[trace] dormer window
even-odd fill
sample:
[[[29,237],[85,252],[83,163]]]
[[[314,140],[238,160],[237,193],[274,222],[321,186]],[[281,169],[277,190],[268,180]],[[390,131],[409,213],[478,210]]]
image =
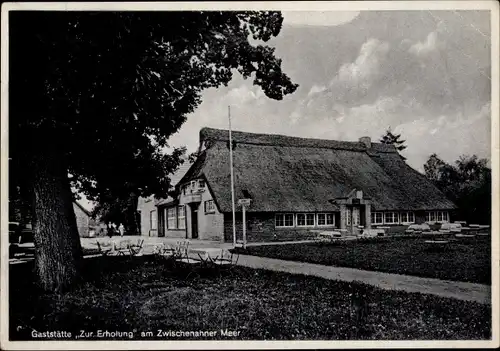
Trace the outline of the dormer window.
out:
[[[183,195],[186,195],[193,194],[205,191],[206,184],[205,180],[201,179],[197,180],[193,180],[191,181],[187,184],[182,187],[182,191]]]

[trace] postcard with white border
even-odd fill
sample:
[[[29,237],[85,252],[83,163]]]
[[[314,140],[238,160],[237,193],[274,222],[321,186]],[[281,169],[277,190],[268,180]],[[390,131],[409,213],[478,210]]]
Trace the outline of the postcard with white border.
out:
[[[327,1],[319,2],[226,2],[6,3],[2,4],[1,111],[1,348],[6,350],[147,349],[184,349],[491,348],[499,346],[499,101],[499,7],[496,1]]]

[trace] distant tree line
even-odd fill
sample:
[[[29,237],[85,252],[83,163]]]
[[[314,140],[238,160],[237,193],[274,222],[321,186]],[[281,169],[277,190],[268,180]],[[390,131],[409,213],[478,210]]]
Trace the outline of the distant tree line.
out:
[[[451,165],[441,160],[434,152],[424,165],[425,175],[452,201],[457,205],[456,218],[470,223],[485,224],[491,224],[491,169],[489,168],[487,159],[479,159],[476,155],[470,156],[463,155]]]
[[[453,201],[458,208],[455,214],[457,220],[462,220],[470,223],[487,224],[491,224],[491,170],[488,166],[488,159],[480,159],[475,155],[469,156],[463,155],[451,165],[440,159],[436,153],[432,154],[424,165],[425,176],[434,183],[446,196],[449,200]],[[406,149],[405,140],[401,140],[401,134],[394,134],[389,127],[379,141],[382,143],[393,145],[399,152]]]

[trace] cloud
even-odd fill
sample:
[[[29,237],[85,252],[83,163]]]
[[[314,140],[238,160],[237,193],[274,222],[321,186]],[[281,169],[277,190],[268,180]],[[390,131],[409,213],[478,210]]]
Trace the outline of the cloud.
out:
[[[335,26],[343,24],[350,22],[358,16],[360,12],[358,11],[283,11],[282,14],[284,18],[284,24],[296,25],[317,26]]]
[[[356,140],[362,136],[369,136],[374,140],[378,140],[389,126],[397,126],[405,120],[401,117],[420,113],[421,107],[417,102],[405,101],[400,97],[396,96],[382,96],[374,102],[355,106],[351,106],[336,102],[331,104],[331,108],[327,109],[319,109],[316,105],[304,106],[300,106],[292,114],[295,125],[295,129],[300,130],[302,134],[307,132],[309,137],[318,137],[330,139],[351,140]]]
[[[455,113],[447,115],[442,115],[435,119],[420,118],[416,118],[410,122],[398,125],[394,130],[397,133],[401,133],[408,147],[403,153],[409,160],[410,165],[419,170],[423,170],[423,165],[431,153],[436,153],[444,160],[449,163],[453,162],[462,155],[466,154],[470,155],[475,154],[482,158],[489,158],[491,150],[490,132],[491,108],[491,103],[486,103],[478,110],[467,113]]]
[[[488,102],[478,110],[469,109],[467,113],[448,111],[449,113],[430,118],[425,108],[417,102],[408,102],[399,97],[384,96],[379,98],[373,103],[350,107],[339,104],[333,105],[332,111],[310,111],[294,112],[295,123],[294,130],[300,132],[300,136],[341,140],[357,140],[362,136],[370,136],[376,143],[389,126],[394,132],[402,134],[402,139],[406,141],[407,149],[402,153],[408,160],[409,165],[418,170],[422,171],[428,156],[435,152],[446,162],[454,162],[461,154],[476,154],[480,157],[490,158],[490,125],[491,113],[490,106]]]
[[[389,49],[389,45],[387,42],[383,42],[377,39],[371,38],[361,46],[359,55],[354,62],[342,65],[339,70],[338,74],[334,79],[334,84],[336,79],[342,82],[348,82],[352,84],[358,84],[365,88],[369,88],[372,82],[371,78],[379,74],[380,64],[384,60]]]
[[[331,111],[332,116],[339,115],[338,109],[344,107],[358,106],[364,103],[369,103],[361,100],[365,97],[376,94],[377,89],[376,85],[384,72],[383,69],[390,47],[389,43],[374,38],[370,38],[362,44],[357,53],[350,61],[341,65],[333,78],[326,85],[315,84],[310,88],[309,92],[299,105],[299,109],[313,109],[316,114],[320,114],[324,111]]]
[[[232,105],[240,105],[248,103],[252,101],[257,100],[266,96],[261,89],[257,87],[249,88],[248,85],[242,85],[237,87],[230,90],[222,99],[228,103]]]
[[[437,38],[437,34],[438,33],[434,32],[429,33],[429,34],[424,42],[418,42],[411,46],[409,50],[409,52],[414,54],[418,56],[425,56],[432,52],[433,52],[437,49],[438,45]]]
[[[210,89],[203,93],[203,102],[197,110],[191,114],[179,133],[171,138],[171,145],[187,145],[192,152],[197,145],[201,127],[228,128],[227,106],[231,105],[233,129],[253,132],[285,134],[295,136],[344,140],[356,140],[363,135],[378,140],[389,126],[407,140],[407,148],[403,153],[411,166],[419,170],[430,154],[436,152],[449,163],[465,152],[487,158],[489,154],[491,82],[479,71],[490,72],[490,42],[471,26],[478,27],[484,34],[489,32],[489,13],[464,11],[461,15],[466,21],[452,12],[441,11],[433,16],[426,11],[363,11],[352,22],[334,26],[284,26],[279,36],[273,39],[277,54],[283,61],[283,69],[301,87],[294,93],[279,102],[266,98],[259,88],[235,75],[228,87]]]
[[[326,87],[324,86],[313,85],[308,94],[308,96],[323,92],[324,91],[326,90]]]
[[[411,53],[417,56],[427,56],[435,52],[443,46],[443,42],[439,39],[439,33],[443,32],[444,25],[443,22],[439,22],[436,30],[429,33],[424,41],[419,41],[412,45],[408,50]]]

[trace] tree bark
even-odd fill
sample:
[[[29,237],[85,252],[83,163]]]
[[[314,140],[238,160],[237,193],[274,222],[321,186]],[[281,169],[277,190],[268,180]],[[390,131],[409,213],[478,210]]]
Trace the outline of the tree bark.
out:
[[[138,198],[137,194],[133,191],[130,196],[130,200],[131,204],[129,208],[130,214],[131,219],[132,217],[132,223],[133,229],[132,227],[132,232],[136,235],[140,234],[140,231],[139,226],[137,220],[137,212]]]
[[[67,169],[64,165],[64,161],[56,151],[44,149],[41,153],[39,149],[31,160],[32,169],[26,171],[32,172],[32,183],[34,207],[34,230],[35,252],[35,264],[40,286],[46,291],[59,292],[69,288],[79,281],[82,259],[83,261],[82,250],[78,233]]]

